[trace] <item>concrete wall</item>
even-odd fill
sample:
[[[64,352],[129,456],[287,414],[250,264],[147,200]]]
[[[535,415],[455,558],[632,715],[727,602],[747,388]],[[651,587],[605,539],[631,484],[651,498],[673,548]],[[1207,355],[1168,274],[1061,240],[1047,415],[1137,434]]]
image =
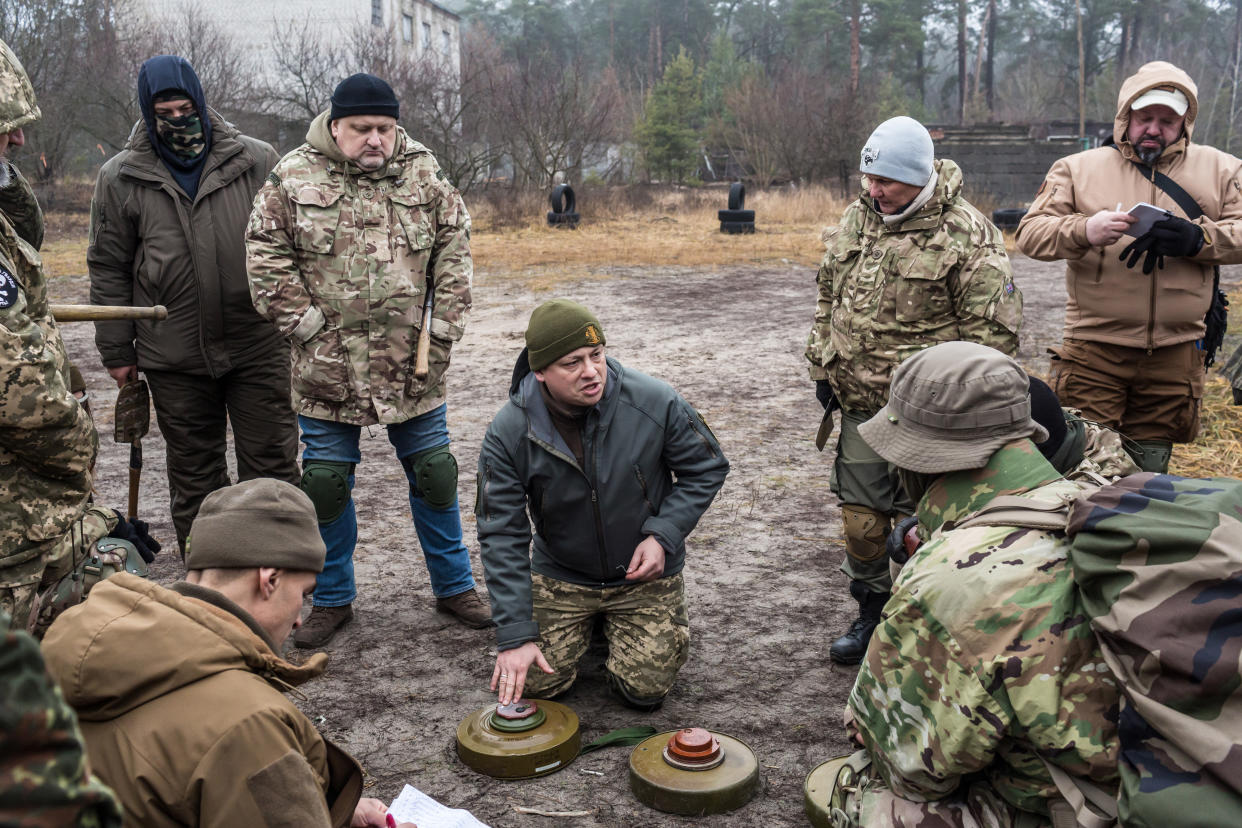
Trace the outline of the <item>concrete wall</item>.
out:
[[[968,195],[974,198],[989,196],[996,207],[1026,207],[1034,197],[1051,165],[1058,159],[1082,150],[1083,144],[1076,139],[1044,140],[1028,137],[1028,126],[1014,127],[930,128],[935,146],[936,157],[953,159],[962,170]]]

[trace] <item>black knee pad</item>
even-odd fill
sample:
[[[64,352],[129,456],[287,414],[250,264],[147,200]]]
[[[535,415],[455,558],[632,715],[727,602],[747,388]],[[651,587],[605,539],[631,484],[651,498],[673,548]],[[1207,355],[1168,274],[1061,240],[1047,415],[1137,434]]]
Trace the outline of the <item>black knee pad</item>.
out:
[[[455,502],[457,495],[458,469],[457,462],[448,444],[401,458],[402,465],[416,482],[410,486],[414,496],[424,499],[430,507],[437,509],[446,509]]]
[[[304,461],[300,487],[310,498],[315,508],[318,521],[320,525],[330,524],[343,514],[350,500],[351,495],[348,479],[354,468],[354,463],[311,459]]]

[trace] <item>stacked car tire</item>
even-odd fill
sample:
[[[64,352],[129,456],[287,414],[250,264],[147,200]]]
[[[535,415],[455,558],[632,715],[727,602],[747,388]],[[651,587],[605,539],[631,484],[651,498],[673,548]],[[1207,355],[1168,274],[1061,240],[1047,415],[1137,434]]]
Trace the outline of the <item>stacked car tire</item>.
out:
[[[554,187],[550,196],[551,211],[547,215],[547,223],[551,226],[566,228],[576,228],[581,218],[576,210],[576,199],[573,189],[567,184],[559,184]]]
[[[744,209],[745,187],[741,182],[735,182],[730,187],[728,199],[728,209],[718,211],[721,232],[732,234],[747,233],[755,233],[754,211]]]

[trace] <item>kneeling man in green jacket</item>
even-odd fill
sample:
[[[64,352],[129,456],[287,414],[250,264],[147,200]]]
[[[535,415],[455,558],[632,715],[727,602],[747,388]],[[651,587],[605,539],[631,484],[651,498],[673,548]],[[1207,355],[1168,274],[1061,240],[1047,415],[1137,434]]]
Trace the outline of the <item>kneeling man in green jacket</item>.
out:
[[[605,357],[605,336],[599,321],[587,308],[562,298],[543,303],[532,313],[511,382],[510,400],[490,424],[480,452],[476,512],[481,554],[498,637],[498,656],[490,685],[503,705],[527,695],[546,699],[564,693],[574,682],[597,616],[602,616],[610,650],[605,667],[612,690],[627,706],[650,712],[660,706],[688,655],[689,633],[683,578],[685,542],[723,483],[730,467],[704,418],[671,387]]]

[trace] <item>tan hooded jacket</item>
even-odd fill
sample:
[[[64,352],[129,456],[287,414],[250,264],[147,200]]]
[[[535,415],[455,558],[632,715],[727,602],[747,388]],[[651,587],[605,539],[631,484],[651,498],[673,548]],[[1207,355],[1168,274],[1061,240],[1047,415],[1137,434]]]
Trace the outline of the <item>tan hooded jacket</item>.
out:
[[[217,592],[181,582],[170,590],[123,572],[95,586],[86,602],[65,612],[51,627],[42,645],[49,669],[78,715],[93,771],[115,791],[123,806],[126,826],[215,826],[219,828],[301,826],[342,828],[349,825],[362,789],[361,769],[352,758],[324,738],[283,692],[322,672],[326,658],[314,657],[301,667],[285,662],[251,615]]]
[[[1118,148],[1104,146],[1060,159],[1053,165],[1017,232],[1017,247],[1029,257],[1047,261],[1066,258],[1067,306],[1064,337],[1151,349],[1202,338],[1213,285],[1213,265],[1242,263],[1242,161],[1232,155],[1190,141],[1198,109],[1196,85],[1185,72],[1166,62],[1150,62],[1125,81],[1119,94],[1113,137]],[[1163,190],[1131,163],[1138,155],[1126,137],[1132,102],[1145,92],[1160,85],[1181,89],[1189,101],[1182,138],[1164,149],[1154,168],[1174,180],[1194,198],[1205,214],[1194,222],[1204,228],[1206,243],[1192,258],[1166,258],[1164,267],[1144,276],[1140,264],[1128,269],[1118,255],[1134,238],[1127,236],[1105,248],[1089,246],[1086,236],[1087,218],[1101,210],[1127,210],[1141,200],[1160,206],[1183,218],[1189,218]]]

